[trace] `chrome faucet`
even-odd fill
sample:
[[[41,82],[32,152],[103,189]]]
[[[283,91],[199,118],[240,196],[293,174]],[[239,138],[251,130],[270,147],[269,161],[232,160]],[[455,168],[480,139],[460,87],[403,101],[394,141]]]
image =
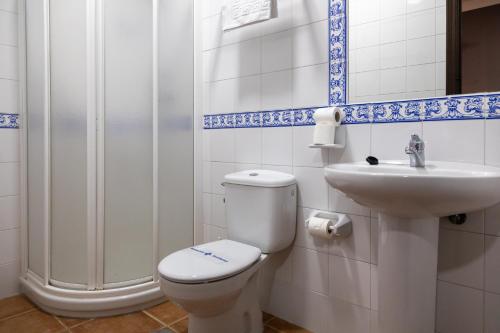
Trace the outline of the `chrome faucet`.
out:
[[[405,151],[410,157],[410,166],[420,168],[425,167],[425,145],[423,141],[417,134],[413,134],[409,143],[408,147],[406,147]]]

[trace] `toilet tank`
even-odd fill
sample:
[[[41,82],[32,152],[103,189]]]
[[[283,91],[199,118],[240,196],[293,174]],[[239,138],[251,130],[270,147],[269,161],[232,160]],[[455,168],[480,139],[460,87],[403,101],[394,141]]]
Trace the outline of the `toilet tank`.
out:
[[[258,247],[264,253],[273,253],[287,248],[294,240],[296,228],[296,214],[297,198],[296,181],[293,175],[274,171],[262,170],[249,170],[226,175],[224,179],[226,220],[229,239]]]

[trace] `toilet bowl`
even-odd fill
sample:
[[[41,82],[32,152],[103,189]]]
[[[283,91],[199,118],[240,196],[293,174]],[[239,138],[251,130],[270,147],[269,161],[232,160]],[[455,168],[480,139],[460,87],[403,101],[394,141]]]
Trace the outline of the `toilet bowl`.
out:
[[[160,281],[161,289],[168,298],[182,307],[189,313],[189,332],[262,332],[262,318],[260,306],[258,302],[257,275],[259,270],[267,260],[268,256],[260,253],[260,249],[229,240],[222,240],[179,251],[164,259],[159,265]],[[235,263],[229,268],[225,267],[226,262]],[[224,264],[217,263],[221,260]]]
[[[259,302],[258,273],[274,254],[290,246],[295,236],[296,218],[296,184],[294,176],[278,172],[263,170],[249,170],[228,175],[224,177],[226,218],[228,229],[228,239],[193,246],[173,253],[163,259],[158,266],[161,289],[170,300],[177,303],[189,313],[189,333],[216,333],[224,332],[247,333],[259,333],[263,332],[262,311]]]

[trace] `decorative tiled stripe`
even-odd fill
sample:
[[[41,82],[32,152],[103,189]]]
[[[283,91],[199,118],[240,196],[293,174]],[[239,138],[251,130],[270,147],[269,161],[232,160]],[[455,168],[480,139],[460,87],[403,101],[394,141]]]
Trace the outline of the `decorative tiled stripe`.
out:
[[[347,15],[346,0],[329,0],[329,85],[329,105],[339,105],[346,104],[347,86]]]
[[[309,108],[305,109],[291,109],[256,112],[242,113],[224,114],[208,115],[204,116],[204,129],[246,128],[267,127],[279,127],[302,126],[310,126],[315,124],[313,117],[314,112],[319,108]]]
[[[19,118],[18,114],[10,114],[0,113],[0,129],[15,129],[19,128],[19,124],[18,122]]]
[[[497,95],[491,95],[487,97],[488,111],[488,118],[500,118],[500,94],[495,94]]]
[[[349,124],[372,123],[410,122],[421,121],[464,120],[473,119],[500,118],[500,94],[496,93],[491,94],[475,95],[461,95],[437,98],[432,98],[416,100],[400,101],[346,105],[341,107],[345,115],[344,123]]]
[[[500,118],[500,93],[479,95],[463,95],[415,100],[399,101],[346,105],[338,107],[344,112],[343,124],[391,123],[404,122],[485,119]],[[316,125],[312,116],[317,108],[295,109],[255,112],[211,115],[204,116],[204,129],[239,128],[270,127],[309,126]]]

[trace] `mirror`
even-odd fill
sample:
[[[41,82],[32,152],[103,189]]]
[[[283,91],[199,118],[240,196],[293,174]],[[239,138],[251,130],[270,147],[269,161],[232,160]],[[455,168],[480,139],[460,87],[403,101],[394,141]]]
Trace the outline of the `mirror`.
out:
[[[447,38],[448,48],[447,57],[448,61],[447,78],[447,94],[463,94],[483,92],[500,91],[500,46],[499,42],[500,38],[500,0],[448,0],[448,29]]]
[[[443,96],[446,92],[446,0],[348,0],[348,22],[349,48],[348,59],[349,103],[357,103],[398,100]]]
[[[348,104],[438,97],[453,94],[462,94],[500,91],[500,18],[500,0],[347,0],[348,16]]]

